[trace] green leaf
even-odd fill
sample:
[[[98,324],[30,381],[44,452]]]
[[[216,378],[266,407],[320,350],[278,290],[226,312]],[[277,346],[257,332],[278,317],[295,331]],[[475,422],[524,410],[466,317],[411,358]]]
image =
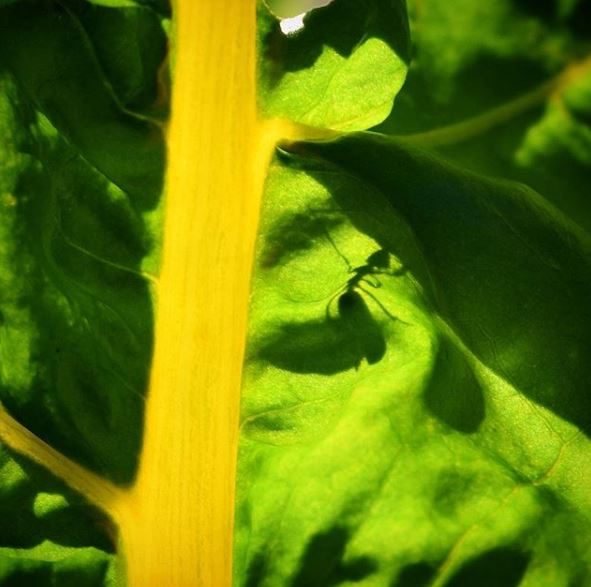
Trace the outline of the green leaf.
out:
[[[330,4],[331,0],[263,0],[273,14],[281,18],[290,18],[304,13],[316,8]]]
[[[243,401],[236,541],[236,583],[248,587],[363,584],[396,586],[439,585],[535,585],[551,587],[589,581],[591,535],[589,481],[591,406],[588,391],[588,368],[591,358],[591,241],[578,227],[529,188],[468,173],[428,154],[368,133],[332,143],[300,145],[280,155],[269,176],[257,257]],[[353,292],[358,306],[353,315],[345,300]]]
[[[281,32],[279,21],[261,4],[259,12],[259,95],[265,116],[284,118],[311,126],[324,127],[339,130],[362,130],[379,123],[389,114],[395,97],[404,82],[410,53],[405,4],[399,0],[385,2],[373,0],[360,3],[353,0],[334,0],[331,4],[308,13],[301,31],[288,35]]]
[[[416,56],[408,82],[398,99],[398,108],[380,130],[396,134],[412,134],[416,143],[435,148],[453,160],[475,171],[522,181],[533,187],[587,230],[591,229],[591,207],[588,200],[588,162],[591,157],[589,116],[591,101],[585,90],[591,79],[591,14],[588,2],[535,2],[527,0],[501,0],[487,3],[476,0],[463,0],[453,3],[442,0],[419,0],[409,3]]]
[[[134,196],[140,208],[153,207],[162,189],[164,150],[161,129],[149,121],[125,111],[113,92],[110,82],[101,69],[96,51],[77,17],[65,4],[51,3],[34,6],[26,1],[3,8],[0,23],[0,59],[14,75],[26,94],[66,139],[83,151],[89,162],[120,188]]]
[[[166,64],[167,40],[161,20],[152,10],[140,6],[122,10],[105,9],[104,7],[81,4],[76,7],[76,14],[105,76],[115,92],[117,98],[126,110],[151,116],[158,115],[163,116],[167,114],[167,99],[169,91],[163,78]]]
[[[112,543],[106,532],[111,523],[101,513],[85,504],[80,498],[39,468],[23,460],[17,460],[0,446],[0,515],[2,519],[2,532],[0,538],[0,582],[3,586],[32,585],[36,587],[51,587],[55,585],[77,587],[92,587],[115,586],[117,571]]]
[[[163,169],[163,136],[159,126],[124,109],[106,72],[123,72],[116,64],[101,69],[96,55],[106,62],[113,55],[94,47],[75,14],[61,5],[46,3],[32,12],[26,2],[1,9],[0,57],[9,70],[0,79],[1,174],[0,185],[0,399],[19,421],[62,452],[114,480],[125,483],[133,479],[142,435],[142,418],[152,346],[152,294],[150,286],[158,263],[159,203]],[[148,95],[154,80],[146,75],[135,80],[136,96]],[[84,14],[91,23],[95,12]]]
[[[0,296],[0,401],[20,422],[61,452],[118,483],[127,483],[134,477],[141,440],[144,399],[152,346],[152,295],[150,284],[157,267],[164,146],[162,132],[153,117],[167,113],[157,73],[165,56],[165,40],[160,19],[148,8],[106,9],[80,2],[38,3],[24,1],[0,7]],[[0,447],[0,585],[109,587],[122,586],[121,565],[114,553],[116,532],[110,520],[44,471]]]
[[[591,400],[588,392],[591,342],[591,210],[588,201],[590,155],[589,3],[575,0],[410,1],[417,60],[400,95],[410,56],[405,7],[401,0],[337,0],[306,15],[302,31],[285,36],[277,19],[259,2],[259,89],[263,115],[345,132],[381,124],[397,98],[396,109],[380,130],[411,135],[404,143],[367,132],[332,143],[287,145],[278,152],[268,179],[255,268],[242,404],[235,544],[235,584],[246,587],[364,586],[399,587],[485,585],[555,587],[591,584]],[[164,151],[163,120],[167,115],[166,38],[168,3],[155,0],[0,0],[0,353],[0,400],[18,420],[63,453],[119,483],[131,483],[136,469],[153,335],[153,279],[158,267]],[[54,479],[0,447],[0,585],[111,587],[123,585],[109,522]],[[480,172],[521,180],[536,188],[487,177]],[[438,155],[421,152],[420,146],[436,147]]]

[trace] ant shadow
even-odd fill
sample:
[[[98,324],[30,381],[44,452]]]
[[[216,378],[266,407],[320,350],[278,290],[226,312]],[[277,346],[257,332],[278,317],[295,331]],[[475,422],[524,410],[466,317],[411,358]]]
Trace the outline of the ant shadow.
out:
[[[392,321],[402,321],[388,309],[375,293],[382,287],[381,276],[399,277],[407,273],[407,267],[391,267],[390,253],[383,247],[372,252],[361,265],[353,266],[337,245],[331,233],[345,220],[330,210],[316,210],[318,216],[298,214],[278,224],[266,240],[259,258],[259,268],[270,269],[282,265],[289,265],[291,255],[306,254],[315,247],[319,239],[325,239],[347,268],[346,277],[342,284],[327,300],[325,315],[314,320],[283,322],[255,353],[258,357],[281,369],[297,373],[312,373],[330,375],[353,368],[359,369],[363,362],[372,365],[380,361],[386,354],[387,346],[383,321],[377,318],[378,313]],[[290,294],[286,291],[286,299],[291,300]]]
[[[358,294],[352,297],[346,293],[339,298],[339,305],[346,309],[334,317],[328,316],[324,319],[299,323],[284,323],[276,333],[270,337],[258,352],[258,357],[282,369],[296,373],[307,374],[312,373],[330,375],[354,368],[358,370],[364,360],[371,365],[380,361],[385,355],[387,346],[381,325],[375,320],[363,298]]]

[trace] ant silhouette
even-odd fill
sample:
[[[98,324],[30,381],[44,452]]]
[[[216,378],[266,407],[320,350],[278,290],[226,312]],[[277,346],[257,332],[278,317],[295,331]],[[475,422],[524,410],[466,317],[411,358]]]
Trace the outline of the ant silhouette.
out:
[[[399,276],[405,274],[405,268],[393,270],[390,265],[390,255],[386,249],[381,248],[370,254],[363,265],[354,267],[338,248],[330,233],[326,230],[326,236],[334,249],[347,266],[349,271],[352,275],[336,293],[332,295],[326,310],[327,315],[330,319],[330,308],[333,301],[338,297],[337,307],[339,315],[343,317],[350,316],[357,309],[361,309],[364,315],[370,315],[362,293],[370,297],[383,312],[392,320],[399,320],[399,318],[392,314],[372,292],[363,286],[363,282],[375,289],[379,288],[383,285],[376,276],[381,274],[395,276]]]

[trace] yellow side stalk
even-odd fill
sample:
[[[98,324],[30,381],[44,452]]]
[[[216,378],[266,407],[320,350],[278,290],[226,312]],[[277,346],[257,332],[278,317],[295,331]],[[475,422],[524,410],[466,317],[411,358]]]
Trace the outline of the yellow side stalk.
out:
[[[94,504],[117,518],[119,505],[125,491],[66,457],[13,418],[0,403],[0,440],[12,449],[38,463],[66,482],[70,487],[83,495]]]

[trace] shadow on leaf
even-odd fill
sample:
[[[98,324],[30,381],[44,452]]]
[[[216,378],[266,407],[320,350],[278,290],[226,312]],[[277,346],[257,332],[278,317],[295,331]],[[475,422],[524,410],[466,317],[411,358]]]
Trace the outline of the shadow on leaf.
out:
[[[588,367],[591,354],[591,307],[589,303],[591,280],[588,236],[535,192],[523,185],[505,182],[465,172],[430,154],[396,140],[358,134],[330,143],[306,145],[305,153],[325,157],[331,166],[337,163],[347,169],[347,174],[358,174],[370,187],[389,199],[392,207],[406,219],[423,254],[428,271],[424,276],[415,271],[413,263],[405,258],[406,250],[394,251],[425,289],[433,291],[436,311],[455,331],[469,350],[482,362],[529,399],[575,424],[587,435],[591,435],[590,398],[588,391]],[[389,244],[376,239],[382,247],[392,251]],[[313,173],[330,188],[322,174]]]
[[[247,572],[247,576],[245,584],[245,587],[258,587],[262,582],[264,578],[266,566],[266,557],[260,553],[255,556],[248,568]]]
[[[115,551],[116,531],[108,518],[101,512],[88,504],[82,499],[66,490],[61,482],[54,478],[39,466],[19,455],[10,452],[3,456],[0,452],[0,468],[4,459],[11,458],[26,472],[26,478],[12,486],[10,490],[4,492],[0,506],[0,516],[4,521],[0,539],[0,547],[32,548],[41,544],[47,539],[58,545],[68,547],[92,547],[110,553]],[[52,509],[46,506],[36,508],[35,503],[43,495],[56,498],[56,506]],[[59,496],[66,495],[67,501],[60,502]]]
[[[472,433],[477,431],[485,416],[485,407],[483,391],[466,359],[459,349],[445,337],[441,337],[436,360],[429,384],[425,392],[424,399],[427,409],[437,418],[455,430],[465,433]]]
[[[375,560],[368,556],[358,557],[346,562],[343,561],[347,544],[350,539],[350,531],[342,527],[335,527],[327,531],[314,535],[310,541],[302,558],[300,569],[290,587],[329,587],[338,585],[345,582],[359,582],[365,579],[377,570],[377,564]]]
[[[436,570],[432,565],[422,562],[406,565],[405,566],[390,587],[427,587],[434,575]]]
[[[464,566],[446,583],[446,587],[518,587],[526,571],[530,558],[529,554],[505,547],[501,547],[489,551],[470,561]]]

